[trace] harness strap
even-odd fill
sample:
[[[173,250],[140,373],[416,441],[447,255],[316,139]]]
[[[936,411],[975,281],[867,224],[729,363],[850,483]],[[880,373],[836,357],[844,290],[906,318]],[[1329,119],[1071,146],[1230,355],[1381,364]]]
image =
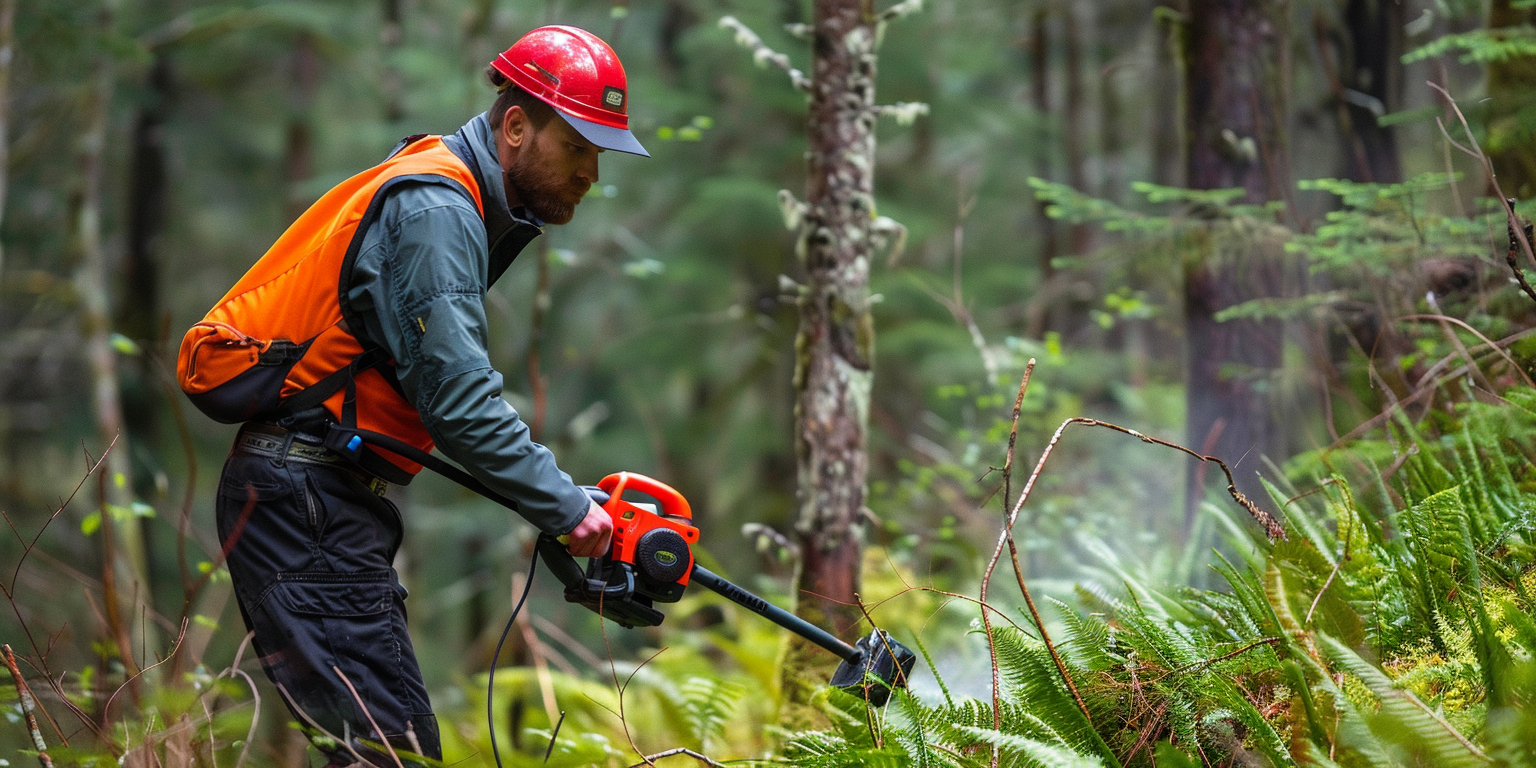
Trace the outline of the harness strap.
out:
[[[324,437],[324,445],[343,457],[358,463],[366,469],[365,458],[377,455],[366,451],[369,446],[381,448],[417,463],[472,491],[514,511],[520,509],[517,502],[498,493],[462,469],[415,446],[383,433],[332,423]]]

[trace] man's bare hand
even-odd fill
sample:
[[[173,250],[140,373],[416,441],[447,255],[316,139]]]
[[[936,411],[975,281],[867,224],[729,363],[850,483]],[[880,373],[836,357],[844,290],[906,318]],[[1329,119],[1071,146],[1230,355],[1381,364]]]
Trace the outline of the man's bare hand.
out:
[[[572,555],[582,557],[600,557],[608,553],[613,528],[612,519],[596,502],[589,501],[589,509],[585,517],[568,535],[568,549]]]

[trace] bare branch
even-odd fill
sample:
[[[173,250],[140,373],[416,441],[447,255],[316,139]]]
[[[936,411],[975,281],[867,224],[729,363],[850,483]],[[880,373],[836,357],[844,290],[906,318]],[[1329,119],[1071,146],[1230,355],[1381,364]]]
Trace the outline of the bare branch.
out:
[[[332,669],[344,683],[356,701],[359,707],[363,712],[374,732],[386,749],[398,768],[404,768],[402,761],[384,733],[377,723],[373,715],[361,697],[348,677],[333,663]]]
[[[882,24],[887,22],[913,14],[921,10],[923,6],[923,0],[904,0],[880,13],[877,21]]]
[[[2,647],[6,664],[10,671],[21,702],[24,715],[34,748],[37,750],[39,763],[44,768],[53,768],[53,764],[49,755],[34,713],[38,706],[36,700],[17,666],[11,647],[7,644]]]
[[[702,764],[716,768],[724,768],[724,764],[718,762],[704,755],[687,748],[675,748],[647,756],[643,756],[643,761],[635,764],[629,768],[638,768],[642,766],[653,765],[655,760],[678,755],[685,755],[694,758]]]
[[[737,44],[751,51],[755,65],[766,68],[770,63],[789,74],[792,85],[798,90],[809,93],[811,89],[811,79],[801,71],[792,66],[788,56],[773,50],[766,45],[757,34],[733,16],[728,15],[720,19],[719,26],[734,32]]]
[[[905,126],[912,125],[918,117],[930,115],[930,107],[927,103],[917,102],[899,102],[891,105],[878,105],[872,108],[877,116],[894,118],[899,125]]]
[[[1465,153],[1481,162],[1489,179],[1505,212],[1513,239],[1517,239],[1527,258],[1536,261],[1536,254],[1533,250],[1531,239],[1520,225],[1519,218],[1515,213],[1510,199],[1506,196],[1499,184],[1490,160],[1481,150],[1461,110],[1445,88],[1431,81],[1427,81],[1428,85],[1443,96],[1460,121],[1471,145],[1470,149],[1452,141],[1441,124],[1441,130],[1447,141]]]
[[[1442,324],[1454,324],[1468,331],[1479,338],[1484,344],[1490,347],[1506,360],[1521,376],[1528,386],[1536,388],[1536,381],[1533,381],[1506,351],[1483,334],[1462,320],[1442,314],[1413,314],[1400,317],[1399,320],[1425,320],[1438,322]],[[1473,369],[1479,371],[1471,357],[1470,352],[1447,328],[1446,332],[1458,351]]]

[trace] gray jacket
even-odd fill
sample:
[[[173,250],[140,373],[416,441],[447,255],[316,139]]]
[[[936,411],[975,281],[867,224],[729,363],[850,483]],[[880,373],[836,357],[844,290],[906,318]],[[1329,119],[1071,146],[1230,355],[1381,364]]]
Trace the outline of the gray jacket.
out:
[[[396,364],[395,372],[409,401],[414,404],[438,449],[492,489],[519,502],[521,514],[543,532],[558,535],[570,532],[583,518],[589,506],[588,498],[557,465],[550,451],[530,438],[529,430],[514,408],[501,397],[504,377],[489,364],[484,296],[520,251],[541,232],[541,223],[521,209],[509,211],[493,134],[483,113],[443,140],[476,175],[485,212],[483,219],[468,191],[454,183],[397,183],[388,189],[360,243],[347,292],[352,314],[362,323],[361,334],[388,350]]]

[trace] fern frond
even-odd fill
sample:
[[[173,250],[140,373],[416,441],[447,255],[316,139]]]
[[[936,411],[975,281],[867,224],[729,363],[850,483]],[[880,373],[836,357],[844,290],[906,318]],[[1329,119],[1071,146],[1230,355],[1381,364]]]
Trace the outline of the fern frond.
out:
[[[1081,754],[1062,744],[1045,742],[1023,736],[983,728],[963,727],[963,731],[979,742],[1019,754],[1027,758],[1030,765],[1040,768],[1105,768],[1103,760],[1094,756]]]
[[[1489,758],[1470,741],[1410,692],[1399,689],[1384,672],[1360,657],[1348,646],[1327,635],[1321,637],[1321,644],[1330,659],[1359,680],[1380,700],[1380,711],[1375,718],[1381,727],[1372,727],[1372,731],[1385,742],[1393,743],[1425,756],[1430,764],[1452,768],[1475,768],[1489,764]]]

